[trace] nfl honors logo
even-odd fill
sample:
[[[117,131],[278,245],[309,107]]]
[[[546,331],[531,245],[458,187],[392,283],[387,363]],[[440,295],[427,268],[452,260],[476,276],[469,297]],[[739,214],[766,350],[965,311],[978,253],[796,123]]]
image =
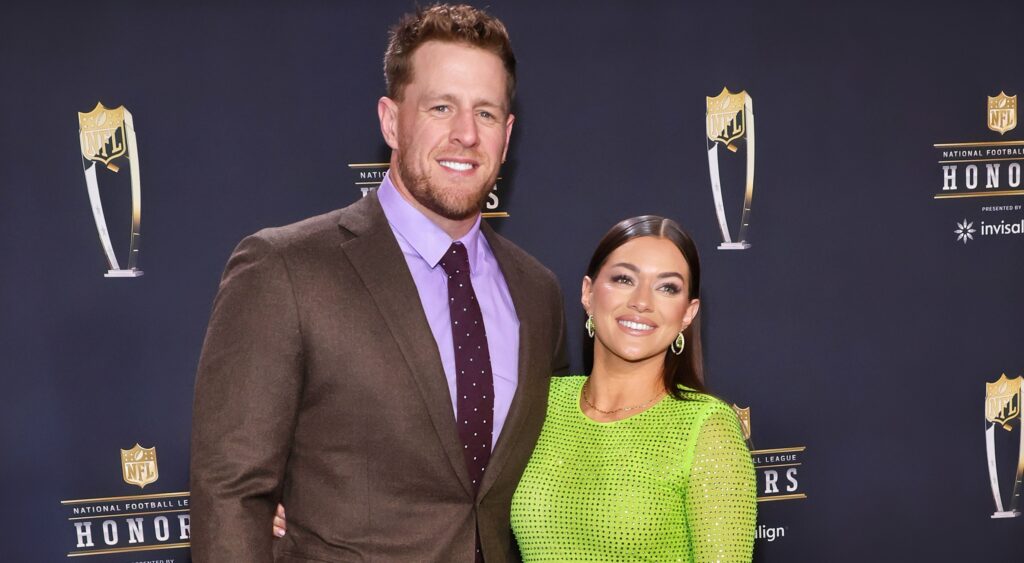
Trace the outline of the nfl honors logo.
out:
[[[157,550],[186,549],[190,548],[190,495],[189,491],[163,492],[156,491],[136,494],[82,498],[59,501],[65,510],[68,534],[71,542],[67,558],[131,553],[137,555],[118,557],[116,561],[140,561],[138,553]],[[122,476],[125,483],[142,488],[157,481],[159,477],[155,447],[145,448],[137,443],[132,448],[120,450]],[[178,558],[152,557],[144,560],[173,563]],[[101,557],[105,562],[112,560]]]
[[[1003,134],[1013,129],[1017,126],[1017,96],[1007,96],[1002,90],[1000,94],[994,97],[988,97],[988,128],[993,131]]]
[[[800,490],[799,472],[803,464],[803,453],[807,447],[803,446],[763,449],[754,449],[751,437],[751,408],[730,404],[737,417],[743,437],[750,451],[757,479],[758,494],[757,501],[762,502],[804,499],[808,496]]]
[[[121,449],[122,471],[123,479],[126,483],[144,488],[148,484],[155,482],[159,478],[155,447],[145,449],[136,443],[134,447],[128,450]]]

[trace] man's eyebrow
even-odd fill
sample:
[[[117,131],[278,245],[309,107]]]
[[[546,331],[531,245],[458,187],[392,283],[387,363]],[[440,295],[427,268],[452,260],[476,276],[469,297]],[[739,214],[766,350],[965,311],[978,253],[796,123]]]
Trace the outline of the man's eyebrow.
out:
[[[454,104],[458,101],[453,94],[444,94],[438,93],[428,92],[423,96],[423,100],[429,103],[433,103],[437,101],[443,101]]]

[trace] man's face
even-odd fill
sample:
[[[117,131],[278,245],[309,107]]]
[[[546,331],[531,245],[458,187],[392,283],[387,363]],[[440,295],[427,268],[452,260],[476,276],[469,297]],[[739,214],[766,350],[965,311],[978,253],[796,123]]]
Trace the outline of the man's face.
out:
[[[392,163],[397,165],[396,188],[404,192],[427,211],[451,221],[465,220],[475,215],[495,182],[506,153],[514,116],[510,114],[506,94],[507,74],[499,57],[485,50],[457,43],[430,41],[420,46],[412,55],[412,81],[403,88],[401,101],[382,97],[378,106],[383,135],[393,151]]]

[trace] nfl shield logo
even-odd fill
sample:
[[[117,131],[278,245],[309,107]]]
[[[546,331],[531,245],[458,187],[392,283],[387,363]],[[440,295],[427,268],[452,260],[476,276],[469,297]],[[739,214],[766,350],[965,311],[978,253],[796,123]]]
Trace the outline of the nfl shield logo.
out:
[[[122,471],[124,481],[129,484],[136,485],[142,488],[158,480],[158,469],[155,448],[143,448],[137,442],[134,447],[128,450],[121,449]]]
[[[751,436],[751,428],[750,407],[741,408],[734,404],[731,405],[739,420],[741,427],[744,439],[749,441]]]
[[[745,91],[733,94],[729,92],[727,88],[723,88],[722,92],[714,97],[706,97],[706,131],[708,139],[712,142],[720,142],[735,152],[731,142],[744,136],[746,128],[745,102],[748,96]]]
[[[1006,430],[1010,430],[1009,422],[1020,415],[1022,383],[1023,378],[1019,376],[1009,380],[1004,373],[995,383],[986,383],[985,416],[989,422],[1003,426]]]
[[[1015,128],[1017,124],[1017,96],[1007,96],[1002,90],[999,95],[994,97],[988,97],[988,125],[989,129],[1003,134]]]
[[[125,108],[121,106],[113,109],[107,108],[100,103],[89,113],[78,112],[80,127],[80,140],[82,155],[87,160],[98,161],[108,166],[112,160],[126,154],[127,150],[125,131]]]

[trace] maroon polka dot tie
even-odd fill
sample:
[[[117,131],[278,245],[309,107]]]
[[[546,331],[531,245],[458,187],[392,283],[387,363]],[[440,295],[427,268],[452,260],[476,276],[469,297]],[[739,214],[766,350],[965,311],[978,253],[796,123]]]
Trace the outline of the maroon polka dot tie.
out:
[[[474,489],[479,489],[491,452],[494,404],[492,371],[483,317],[471,283],[467,250],[463,244],[454,242],[440,262],[448,277],[448,291],[455,360],[457,400],[457,423],[465,461]]]

